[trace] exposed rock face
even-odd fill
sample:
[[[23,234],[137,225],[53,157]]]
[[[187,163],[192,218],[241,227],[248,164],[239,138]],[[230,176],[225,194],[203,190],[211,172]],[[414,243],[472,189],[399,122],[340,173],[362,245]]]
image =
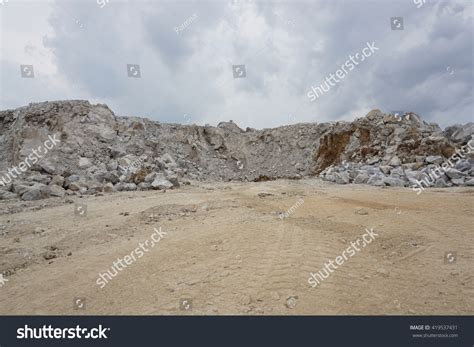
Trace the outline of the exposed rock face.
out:
[[[464,127],[456,126],[448,132],[448,138],[436,124],[430,124],[423,121],[416,114],[408,113],[401,118],[390,115],[383,115],[379,110],[374,110],[364,118],[357,120],[350,125],[346,125],[347,129],[341,132],[330,132],[322,137],[322,145],[317,153],[315,170],[323,179],[341,184],[340,175],[349,175],[349,181],[343,183],[365,183],[378,186],[405,186],[421,191],[428,187],[444,187],[469,185],[472,177],[474,162],[474,141],[472,137],[474,130],[471,122]],[[331,142],[335,148],[326,145],[327,140],[336,137],[340,140]],[[320,161],[321,157],[331,160]]]
[[[351,123],[345,122],[298,124],[263,130],[241,129],[233,121],[220,123],[217,127],[190,125],[164,124],[146,119],[118,117],[105,105],[92,105],[87,101],[60,101],[33,104],[17,109],[0,112],[0,199],[11,199],[14,194],[28,201],[54,196],[151,189],[172,189],[190,180],[238,180],[257,181],[281,178],[299,178],[311,175],[319,175],[325,179],[341,184],[355,183],[396,186],[408,185],[420,179],[423,172],[442,163],[471,138],[474,129],[458,127],[443,133],[437,125],[426,123],[413,113],[405,114],[402,118],[384,114],[378,110],[373,110],[366,116]],[[463,158],[451,172],[438,179],[437,186],[472,185],[473,155]],[[48,136],[53,136],[61,141],[27,170],[12,178],[11,168],[19,167],[34,150],[43,145]]]
[[[402,118],[383,114],[378,110],[373,110],[366,117],[358,119],[352,123],[336,124],[335,129],[332,129],[322,137],[320,149],[316,153],[315,162],[315,172],[319,173],[331,165],[339,164],[343,161],[347,161],[371,164],[398,166],[402,164],[416,162],[416,156],[437,155],[449,158],[454,152],[456,146],[444,137],[438,125],[424,122],[416,115],[412,113],[405,114]]]

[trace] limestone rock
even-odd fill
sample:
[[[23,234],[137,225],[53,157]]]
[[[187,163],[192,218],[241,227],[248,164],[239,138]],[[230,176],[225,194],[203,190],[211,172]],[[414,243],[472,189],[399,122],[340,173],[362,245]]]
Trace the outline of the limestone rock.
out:
[[[359,173],[354,180],[354,183],[359,184],[363,184],[367,183],[369,179],[369,175],[365,173]]]
[[[456,179],[460,179],[466,176],[466,174],[458,170],[452,168],[448,170],[447,169],[446,174],[451,180]]]
[[[81,169],[86,169],[92,166],[93,165],[90,159],[82,157],[79,161],[78,163],[78,167]]]
[[[383,181],[383,176],[379,175],[372,175],[367,182],[367,184],[377,186],[385,186],[384,179]]]
[[[18,197],[17,194],[13,193],[9,191],[3,190],[0,189],[0,200],[9,200],[16,199]]]
[[[429,156],[425,158],[426,163],[433,164],[441,164],[443,162],[443,158],[440,156]]]
[[[173,187],[173,183],[172,183],[165,178],[162,174],[158,174],[155,178],[153,182],[152,181],[151,186],[153,189],[157,189],[161,190],[170,189]]]
[[[63,176],[59,175],[54,175],[51,180],[50,185],[56,185],[62,187],[64,185],[65,179]]]

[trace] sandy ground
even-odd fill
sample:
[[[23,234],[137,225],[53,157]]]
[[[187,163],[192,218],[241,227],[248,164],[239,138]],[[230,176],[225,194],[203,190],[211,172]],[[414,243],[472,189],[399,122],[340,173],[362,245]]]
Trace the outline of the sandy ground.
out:
[[[473,260],[474,188],[434,189],[418,195],[409,189],[386,189],[358,185],[338,186],[316,180],[280,181],[255,183],[198,184],[167,192],[133,192],[73,199],[87,205],[87,215],[83,217],[74,215],[75,204],[51,200],[32,203],[0,203],[0,209],[11,212],[0,216],[0,272],[5,272],[7,281],[0,289],[0,314],[146,314],[150,315],[213,314],[323,315],[360,314],[474,314],[474,265]],[[372,228],[380,236],[347,261],[314,289],[307,282],[310,273],[320,270],[328,259],[334,259],[365,232],[364,228]],[[155,246],[121,271],[101,290],[96,283],[99,274],[111,269],[113,261],[131,253],[159,227],[167,233]],[[281,220],[278,216],[295,205],[300,203],[288,217]],[[445,259],[445,252],[456,252],[452,264]]]

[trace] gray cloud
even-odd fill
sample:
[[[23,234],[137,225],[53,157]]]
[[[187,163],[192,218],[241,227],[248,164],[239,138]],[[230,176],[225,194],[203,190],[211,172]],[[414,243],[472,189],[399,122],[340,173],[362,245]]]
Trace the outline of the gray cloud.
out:
[[[200,124],[232,119],[240,125],[261,128],[297,122],[349,119],[362,116],[371,109],[415,111],[426,119],[445,125],[473,121],[473,3],[469,1],[428,1],[419,8],[411,1],[322,1],[280,2],[258,1],[171,2],[155,1],[118,1],[111,1],[101,8],[93,1],[47,1],[33,5],[29,2],[9,2],[1,10],[9,15],[1,23],[5,47],[1,63],[2,108],[14,108],[34,101],[83,98],[107,104],[120,115],[142,116],[165,122],[183,122],[189,119]],[[336,71],[347,59],[373,40],[380,49],[349,73],[343,80],[315,101],[311,103],[306,95],[312,86],[320,85],[326,76]],[[29,62],[35,65],[36,78],[31,82],[19,77],[19,65]],[[234,79],[232,73],[233,64],[246,64],[247,78]],[[140,64],[142,78],[128,78],[126,64]],[[389,17],[403,17],[405,30],[391,31]],[[178,33],[173,29],[187,22],[186,26]]]

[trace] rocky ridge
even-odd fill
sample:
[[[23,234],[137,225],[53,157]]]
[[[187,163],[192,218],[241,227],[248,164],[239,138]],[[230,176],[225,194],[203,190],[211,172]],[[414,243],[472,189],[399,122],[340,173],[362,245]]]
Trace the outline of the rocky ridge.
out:
[[[297,179],[314,175],[339,184],[357,183],[381,186],[415,186],[434,170],[458,153],[460,148],[470,149],[438,177],[429,184],[438,187],[474,185],[474,156],[470,146],[466,146],[474,132],[474,123],[452,126],[443,131],[438,125],[424,121],[415,113],[407,113],[401,117],[375,110],[352,122],[305,123],[260,130],[248,128],[244,131],[231,121],[219,123],[218,127],[161,123],[138,117],[117,117],[105,104],[92,105],[86,100],[35,103],[13,110],[0,111],[0,200],[16,199],[33,200],[71,195],[96,194],[115,191],[156,190],[174,189],[193,180],[228,181],[232,180],[257,181],[285,178]],[[33,150],[41,146],[51,136],[61,141],[31,167],[17,175],[12,169],[20,167]]]

